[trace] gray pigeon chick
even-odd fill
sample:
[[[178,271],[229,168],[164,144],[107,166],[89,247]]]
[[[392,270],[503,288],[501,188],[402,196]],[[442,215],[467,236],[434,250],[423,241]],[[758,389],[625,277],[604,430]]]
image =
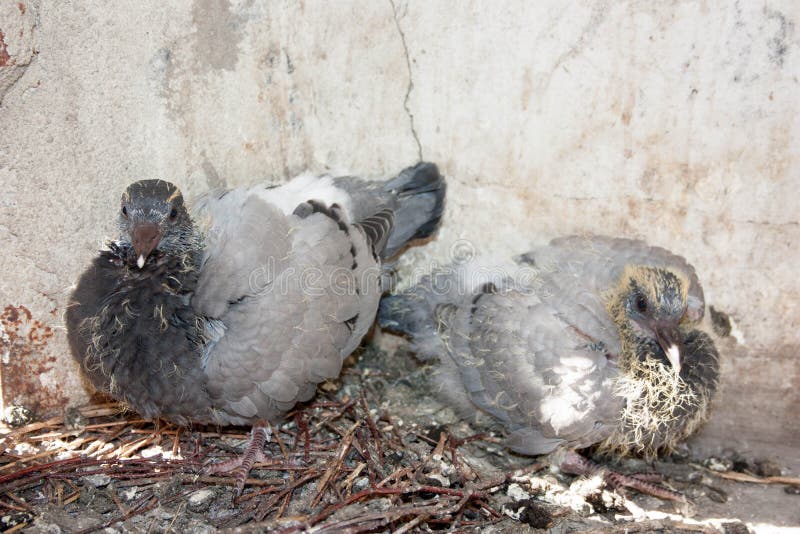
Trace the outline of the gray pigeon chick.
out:
[[[595,445],[604,452],[650,456],[671,449],[704,422],[718,379],[718,354],[710,337],[694,327],[704,314],[704,296],[695,271],[682,257],[640,241],[595,236],[554,239],[549,245],[518,257],[513,264],[488,268],[469,264],[438,270],[404,293],[383,298],[379,315],[380,326],[407,335],[421,360],[438,359],[440,363],[433,379],[446,399],[463,414],[475,414],[476,408],[504,424],[508,433],[508,447],[521,454],[538,455],[556,452],[563,471],[586,475],[598,468],[573,451]],[[680,496],[639,478],[612,473],[611,482],[673,500]]]
[[[175,185],[158,179],[135,182],[123,192],[118,219],[120,238],[99,254],[79,279],[65,315],[71,351],[94,386],[150,419],[162,418],[180,424],[255,425],[244,456],[219,470],[236,469],[240,492],[252,463],[262,457],[263,444],[269,437],[266,424],[314,395],[317,383],[339,376],[343,360],[356,348],[374,321],[381,293],[381,262],[397,254],[411,240],[432,235],[442,215],[446,182],[432,163],[421,163],[384,182],[363,180],[358,178],[302,175],[278,187],[259,186],[209,192],[196,202],[191,215],[180,192]]]

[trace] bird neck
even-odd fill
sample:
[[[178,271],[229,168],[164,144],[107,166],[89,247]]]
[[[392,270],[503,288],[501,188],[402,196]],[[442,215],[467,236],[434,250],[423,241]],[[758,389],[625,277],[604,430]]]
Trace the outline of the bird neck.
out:
[[[636,360],[643,341],[638,339],[635,331],[628,318],[626,313],[623,295],[622,291],[616,291],[607,298],[607,310],[618,330],[621,348],[618,360],[619,369],[624,372],[632,367],[632,360]]]

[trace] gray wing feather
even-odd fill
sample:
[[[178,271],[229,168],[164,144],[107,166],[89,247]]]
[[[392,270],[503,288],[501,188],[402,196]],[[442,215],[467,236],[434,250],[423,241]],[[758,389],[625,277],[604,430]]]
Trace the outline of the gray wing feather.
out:
[[[318,382],[338,376],[343,359],[356,347],[374,319],[380,295],[380,276],[364,276],[368,270],[381,271],[363,231],[339,219],[341,214],[313,212],[296,215],[269,203],[263,196],[237,190],[203,204],[201,213],[211,220],[206,256],[193,303],[198,311],[218,318],[224,325],[224,332],[204,358],[209,393],[214,400],[221,423],[247,423],[256,418],[272,419],[287,411],[298,401],[310,399]]]
[[[485,388],[479,397],[473,397],[477,404],[496,416],[500,411],[512,430],[534,428],[535,432],[527,432],[525,447],[514,445],[516,451],[530,453],[553,447],[564,440],[574,445],[585,442],[599,420],[609,428],[618,412],[606,403],[608,389],[618,370],[605,358],[605,353],[589,346],[547,301],[534,294],[512,290],[484,296],[478,300],[471,314],[470,354],[482,360],[480,375]],[[529,441],[537,436],[542,439]]]
[[[372,249],[377,257],[382,253],[391,234],[394,226],[394,212],[390,209],[382,209],[382,210],[358,222],[356,226],[362,229],[367,237]]]
[[[222,317],[232,303],[266,289],[279,266],[277,262],[286,255],[289,249],[289,227],[286,217],[276,208],[256,196],[247,194],[247,190],[234,190],[219,198],[207,197],[197,208],[196,217],[206,225],[205,252],[197,288],[192,303],[198,314],[216,318]]]
[[[549,452],[565,441],[572,446],[584,446],[597,442],[611,431],[619,410],[615,396],[607,394],[619,369],[607,358],[608,346],[619,346],[618,336],[602,299],[593,297],[573,274],[566,275],[557,268],[546,271],[523,266],[528,272],[516,272],[478,288],[466,281],[459,283],[435,274],[425,282],[451,288],[450,293],[416,287],[412,291],[416,297],[435,300],[437,329],[414,338],[415,349],[432,354],[431,346],[441,348],[442,372],[435,376],[443,393],[458,407],[467,404],[464,399],[506,424],[510,432],[508,446],[519,452],[534,454]],[[451,278],[470,277],[469,269],[461,268]],[[467,294],[458,294],[462,287],[473,287]]]

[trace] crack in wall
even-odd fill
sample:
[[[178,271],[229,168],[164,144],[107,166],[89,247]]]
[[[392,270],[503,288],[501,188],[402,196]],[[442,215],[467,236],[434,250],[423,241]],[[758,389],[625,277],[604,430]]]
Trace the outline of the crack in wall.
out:
[[[412,72],[411,61],[405,35],[400,25],[396,5],[394,0],[388,0],[392,7],[394,21],[400,37],[404,52],[408,74],[408,84],[404,100],[404,108],[410,120],[410,129],[417,147],[418,158],[421,162],[423,160],[422,147],[415,125],[415,119],[409,105],[410,96],[414,86]]]

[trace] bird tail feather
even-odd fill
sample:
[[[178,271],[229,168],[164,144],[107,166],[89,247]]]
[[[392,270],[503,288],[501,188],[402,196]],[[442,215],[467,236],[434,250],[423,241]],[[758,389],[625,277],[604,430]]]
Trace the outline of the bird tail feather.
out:
[[[378,315],[378,323],[380,327],[394,333],[409,337],[413,337],[419,332],[420,328],[427,321],[431,319],[426,306],[419,306],[416,299],[410,294],[396,294],[386,296],[381,300]]]
[[[410,343],[410,347],[421,361],[438,358],[444,350],[443,341],[439,331],[440,323],[440,313],[446,305],[430,288],[428,279],[402,293],[387,295],[381,299],[377,320],[380,327],[386,331],[406,337]]]
[[[435,232],[442,217],[446,190],[445,180],[434,163],[421,162],[403,170],[399,175],[384,184],[384,190],[395,197],[396,205],[394,216],[394,228],[381,255],[385,259],[391,258],[401,251],[408,242],[429,237]]]

